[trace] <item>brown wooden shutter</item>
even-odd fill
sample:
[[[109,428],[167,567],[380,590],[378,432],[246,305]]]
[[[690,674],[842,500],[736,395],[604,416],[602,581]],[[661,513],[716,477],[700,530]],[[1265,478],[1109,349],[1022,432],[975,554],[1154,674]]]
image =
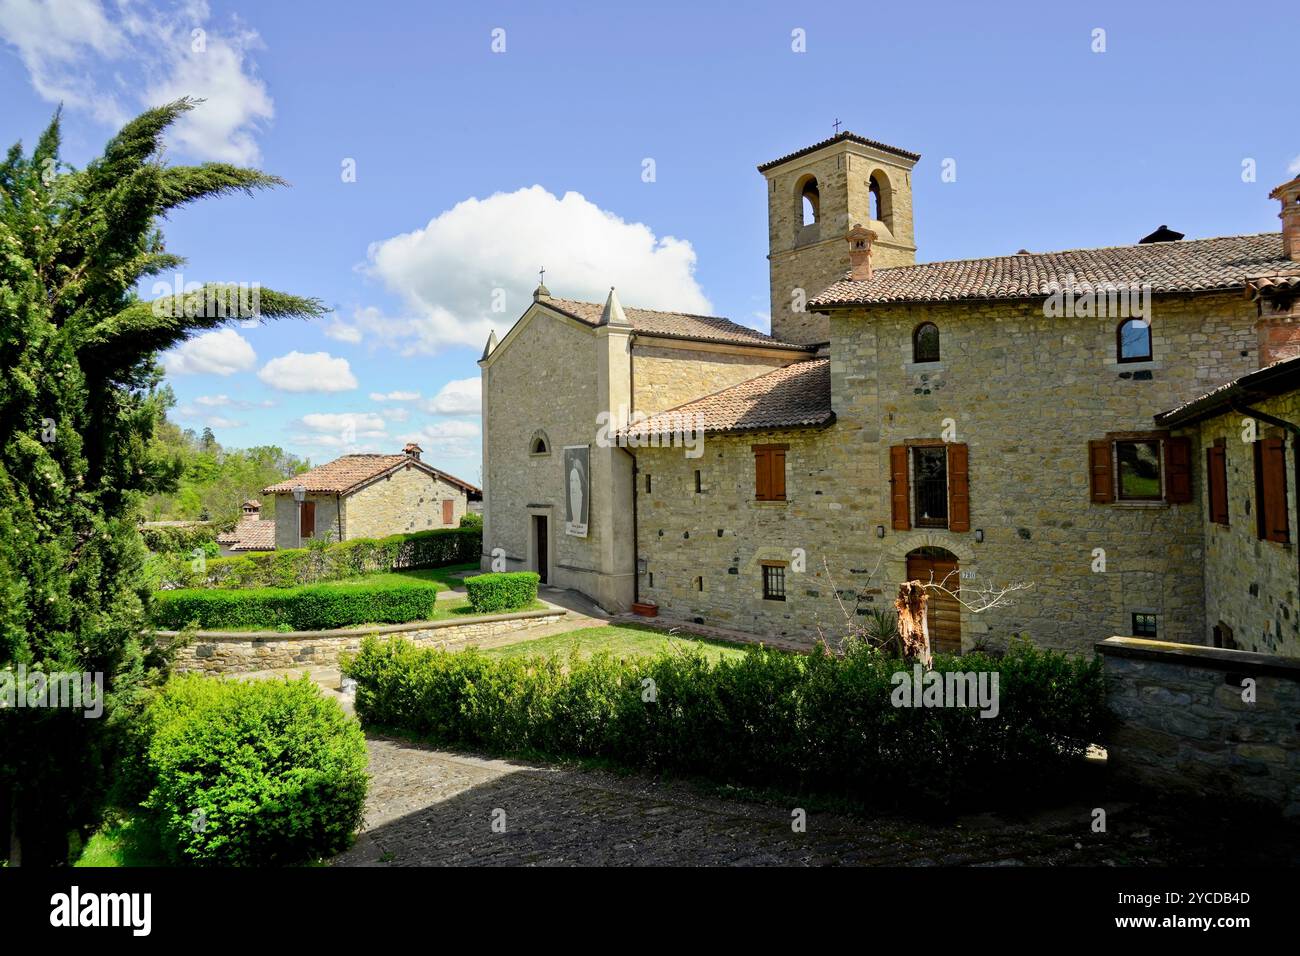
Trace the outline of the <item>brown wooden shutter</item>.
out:
[[[1114,499],[1114,487],[1112,457],[1112,443],[1107,440],[1094,440],[1089,442],[1090,480],[1090,500],[1094,503],[1111,503]]]
[[[1284,441],[1280,438],[1266,438],[1256,442],[1256,472],[1259,531],[1259,536],[1266,540],[1285,543],[1289,541],[1284,450]]]
[[[948,443],[947,448],[947,459],[949,506],[949,514],[948,529],[954,532],[965,532],[970,530],[969,478],[968,471],[968,446],[963,443]]]
[[[892,525],[894,530],[910,530],[910,524],[908,464],[908,451],[906,446],[890,446],[890,470]]]
[[[1193,500],[1191,474],[1190,438],[1180,436],[1168,438],[1164,441],[1165,497],[1169,503],[1188,503]]]
[[[453,499],[444,499],[442,502],[442,522],[444,526],[452,525],[454,518],[454,511],[455,503]]]
[[[755,458],[756,500],[762,501],[771,500],[771,461],[773,453],[771,449],[762,448],[754,450]]]
[[[312,501],[305,501],[301,503],[300,518],[300,536],[303,538],[309,538],[314,535],[316,502]]]
[[[1227,487],[1226,448],[1222,439],[1207,449],[1207,480],[1210,518],[1212,522],[1225,525],[1229,524]]]
[[[786,500],[785,476],[786,450],[773,449],[770,453],[770,490],[771,500]]]

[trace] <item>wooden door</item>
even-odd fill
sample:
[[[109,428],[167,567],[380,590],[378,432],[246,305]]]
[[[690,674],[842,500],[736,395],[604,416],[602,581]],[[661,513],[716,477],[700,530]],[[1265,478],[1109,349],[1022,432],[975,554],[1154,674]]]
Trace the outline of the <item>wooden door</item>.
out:
[[[535,569],[539,576],[541,585],[548,583],[548,520],[546,516],[536,514],[533,518],[534,527]]]
[[[954,595],[930,589],[927,598],[927,623],[933,653],[959,654],[961,650],[960,604]],[[960,574],[956,557],[936,549],[926,549],[907,555],[907,575],[909,580],[940,584],[955,594],[960,590]]]
[[[442,522],[444,526],[448,526],[452,524],[454,519],[454,511],[455,503],[453,499],[444,499],[442,502]]]
[[[314,535],[316,519],[316,501],[303,501],[300,506],[300,536],[304,539],[312,538]]]

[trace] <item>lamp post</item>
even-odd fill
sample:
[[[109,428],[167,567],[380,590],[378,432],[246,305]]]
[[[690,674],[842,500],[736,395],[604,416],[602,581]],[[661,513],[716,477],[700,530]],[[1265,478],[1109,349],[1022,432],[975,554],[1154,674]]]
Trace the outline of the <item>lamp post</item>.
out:
[[[297,545],[300,549],[302,542],[301,527],[302,505],[305,499],[306,493],[306,489],[303,484],[299,483],[292,489],[293,498],[297,504]]]

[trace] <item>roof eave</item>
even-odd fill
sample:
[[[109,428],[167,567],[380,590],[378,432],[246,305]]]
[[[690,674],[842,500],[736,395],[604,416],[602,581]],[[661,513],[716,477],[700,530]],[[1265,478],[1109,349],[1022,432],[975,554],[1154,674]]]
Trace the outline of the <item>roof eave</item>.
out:
[[[1300,389],[1300,358],[1259,369],[1244,376],[1225,387],[1177,408],[1155,415],[1154,420],[1160,427],[1175,427],[1196,423],[1234,409],[1238,405],[1255,402]]]

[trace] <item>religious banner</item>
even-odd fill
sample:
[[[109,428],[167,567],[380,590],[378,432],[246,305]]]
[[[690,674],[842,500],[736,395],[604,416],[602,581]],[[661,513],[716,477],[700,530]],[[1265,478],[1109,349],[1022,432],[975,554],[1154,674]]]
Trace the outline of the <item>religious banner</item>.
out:
[[[564,450],[564,463],[566,534],[581,537],[587,537],[590,493],[590,445],[566,446]]]

